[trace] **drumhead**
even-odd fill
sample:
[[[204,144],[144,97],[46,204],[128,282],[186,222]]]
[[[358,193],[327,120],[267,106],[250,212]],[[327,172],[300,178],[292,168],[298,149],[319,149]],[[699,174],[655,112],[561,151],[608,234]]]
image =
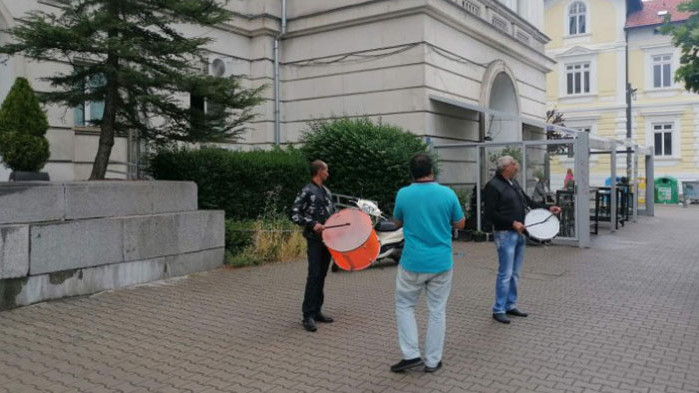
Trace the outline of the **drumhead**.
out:
[[[525,225],[527,233],[533,238],[544,241],[553,239],[559,233],[560,227],[560,223],[557,217],[547,209],[532,209],[525,217]]]
[[[373,229],[371,220],[369,216],[361,210],[354,208],[346,208],[335,213],[325,222],[324,226],[332,226],[337,225],[348,224],[350,225],[327,229],[322,232],[322,238],[327,247],[336,251],[343,252],[347,252],[357,249],[365,243],[369,237]]]

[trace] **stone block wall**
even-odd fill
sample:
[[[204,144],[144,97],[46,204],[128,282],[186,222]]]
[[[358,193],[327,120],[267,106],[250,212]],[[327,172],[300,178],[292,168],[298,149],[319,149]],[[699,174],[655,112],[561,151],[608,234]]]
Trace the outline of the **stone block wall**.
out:
[[[57,298],[82,295],[212,269],[222,264],[224,255],[224,211],[197,211],[197,189],[195,183],[152,181],[123,182],[105,181],[101,182],[36,182],[0,183],[0,310]]]

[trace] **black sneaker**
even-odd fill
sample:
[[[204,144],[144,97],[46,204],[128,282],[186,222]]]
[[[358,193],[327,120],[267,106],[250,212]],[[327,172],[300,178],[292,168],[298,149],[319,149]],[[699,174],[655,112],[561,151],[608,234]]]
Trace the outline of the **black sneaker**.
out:
[[[326,323],[330,323],[334,322],[334,319],[328,316],[321,313],[318,313],[314,318],[315,321],[317,322]]]
[[[393,372],[400,372],[421,366],[425,364],[421,358],[414,358],[412,359],[404,359],[397,363],[391,366],[390,369]]]
[[[510,323],[510,319],[506,317],[505,313],[498,313],[492,315],[493,319],[494,319],[499,322],[504,324],[508,324]]]
[[[308,317],[303,319],[303,326],[306,331],[313,332],[317,331],[317,328],[314,319],[310,317]]]
[[[528,315],[528,313],[524,312],[521,311],[516,308],[506,311],[506,314],[518,317],[527,317]]]
[[[432,373],[442,368],[442,361],[439,361],[437,365],[434,367],[425,366],[424,369],[424,371],[428,373]]]

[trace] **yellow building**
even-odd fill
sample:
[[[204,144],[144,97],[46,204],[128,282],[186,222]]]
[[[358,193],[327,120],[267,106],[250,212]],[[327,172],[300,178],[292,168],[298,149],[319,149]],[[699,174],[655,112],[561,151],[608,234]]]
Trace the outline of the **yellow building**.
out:
[[[671,38],[657,32],[666,14],[670,14],[674,22],[681,23],[690,16],[675,10],[682,0],[545,0],[545,31],[551,40],[546,47],[546,54],[556,60],[557,64],[547,77],[547,105],[563,113],[566,126],[587,131],[594,135],[612,137],[623,140],[627,138],[627,100],[626,93],[627,73],[631,91],[631,138],[634,144],[651,147],[655,155],[655,177],[672,176],[682,181],[699,179],[699,95],[687,92],[681,83],[674,82],[674,73],[679,66],[680,50],[672,45]],[[590,171],[592,184],[601,185],[608,177],[610,163],[608,156],[592,157]],[[625,155],[618,155],[619,174],[623,175],[626,162]],[[558,160],[559,169],[567,165],[566,158]]]

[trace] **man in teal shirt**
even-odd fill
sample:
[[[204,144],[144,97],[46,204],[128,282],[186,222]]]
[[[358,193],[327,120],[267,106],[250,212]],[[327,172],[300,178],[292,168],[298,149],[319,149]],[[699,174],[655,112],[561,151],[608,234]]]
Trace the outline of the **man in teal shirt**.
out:
[[[394,221],[403,227],[405,243],[397,273],[395,299],[399,346],[403,354],[403,360],[391,367],[391,371],[398,372],[424,365],[425,372],[434,372],[443,366],[441,361],[445,332],[445,310],[451,287],[453,262],[451,232],[453,228],[464,229],[465,218],[457,197],[453,190],[435,182],[431,157],[425,154],[417,154],[410,160],[410,168],[414,183],[401,189],[397,194],[394,211]],[[418,342],[418,330],[414,311],[423,288],[426,292],[429,315],[426,337],[424,362],[421,357]]]

